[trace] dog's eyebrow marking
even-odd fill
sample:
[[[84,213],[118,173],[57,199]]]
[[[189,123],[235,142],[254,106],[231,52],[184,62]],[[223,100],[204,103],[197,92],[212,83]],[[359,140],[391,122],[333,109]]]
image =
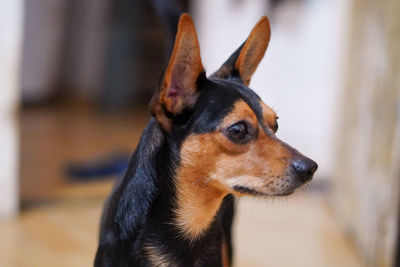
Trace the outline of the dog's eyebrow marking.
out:
[[[267,105],[262,101],[260,99],[260,104],[262,108],[262,111],[264,122],[267,125],[273,130],[276,125],[276,119],[278,118],[274,110]]]
[[[253,112],[257,118],[258,122],[263,130],[267,135],[272,136],[273,133],[269,130],[269,127],[265,124],[265,120],[264,115],[265,115],[264,108],[264,104],[266,107],[266,105],[256,93],[252,90],[251,89],[244,86],[240,83],[233,81],[229,81],[219,80],[219,82],[223,83],[227,86],[239,93],[241,100],[242,100],[247,103],[247,104]]]
[[[257,127],[257,122],[258,120],[256,115],[254,112],[246,102],[241,99],[238,99],[234,104],[234,106],[231,112],[227,114],[223,120],[220,126],[222,128],[230,126],[230,125],[239,121],[245,120],[249,122],[253,127]]]

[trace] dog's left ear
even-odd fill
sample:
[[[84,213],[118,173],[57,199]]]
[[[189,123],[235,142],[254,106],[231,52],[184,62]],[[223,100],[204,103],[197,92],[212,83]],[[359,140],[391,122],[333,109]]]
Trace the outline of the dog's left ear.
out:
[[[263,15],[253,28],[247,39],[230,57],[211,77],[226,79],[231,78],[240,78],[243,83],[248,86],[251,78],[264,55],[269,43],[270,37],[270,25],[267,17]]]
[[[157,120],[165,130],[169,131],[171,127],[173,117],[180,115],[184,109],[193,107],[198,97],[197,80],[201,74],[205,75],[200,56],[200,49],[194,24],[192,18],[187,14],[183,14],[180,18],[178,25],[177,33],[172,54],[167,68],[165,72],[161,87],[152,98],[150,105],[150,112]]]

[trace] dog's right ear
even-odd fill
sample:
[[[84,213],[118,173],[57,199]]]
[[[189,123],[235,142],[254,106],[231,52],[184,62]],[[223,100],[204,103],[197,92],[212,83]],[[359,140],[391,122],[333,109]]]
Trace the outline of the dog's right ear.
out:
[[[247,39],[230,57],[211,77],[220,78],[222,79],[237,78],[248,87],[251,78],[257,67],[264,55],[269,43],[270,37],[270,25],[267,17],[263,15],[253,28]]]
[[[165,130],[170,131],[173,118],[181,114],[186,109],[193,107],[198,97],[197,81],[200,75],[205,75],[200,56],[200,49],[194,24],[192,18],[187,14],[183,14],[180,18],[173,51],[167,68],[165,72],[161,86],[152,99],[150,103],[150,112],[157,120]]]

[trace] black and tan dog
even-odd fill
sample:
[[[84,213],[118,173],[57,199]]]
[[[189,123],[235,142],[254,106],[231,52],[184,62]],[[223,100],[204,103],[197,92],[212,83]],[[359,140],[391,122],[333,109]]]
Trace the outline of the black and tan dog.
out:
[[[270,40],[270,29],[267,17],[262,17],[253,29],[245,43],[228,59],[216,73],[207,78],[202,65],[197,37],[193,21],[189,15],[183,14],[180,19],[173,52],[159,88],[149,105],[153,117],[147,125],[123,179],[118,181],[105,207],[101,225],[100,241],[94,266],[230,266],[232,257],[231,230],[234,209],[233,196],[253,195],[260,196],[276,196],[287,195],[310,180],[317,168],[317,164],[277,138],[275,134],[278,128],[277,115],[248,87],[251,77],[264,54]]]

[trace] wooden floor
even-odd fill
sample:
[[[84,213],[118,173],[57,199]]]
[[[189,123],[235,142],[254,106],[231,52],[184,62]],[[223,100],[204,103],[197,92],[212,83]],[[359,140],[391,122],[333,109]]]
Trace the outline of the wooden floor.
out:
[[[22,195],[26,207],[18,218],[0,221],[0,266],[10,267],[19,266],[92,266],[97,242],[97,236],[102,204],[112,185],[112,180],[84,184],[69,182],[63,174],[62,169],[66,161],[97,157],[116,148],[124,148],[133,150],[147,119],[143,113],[130,116],[101,116],[89,110],[76,109],[55,111],[44,109],[22,114],[21,126],[22,144],[21,181],[23,190]],[[347,238],[339,229],[331,212],[325,194],[312,190],[298,193],[288,198],[271,200],[241,198],[238,205],[238,215],[235,222],[235,266],[324,267],[336,266],[357,267],[362,265]]]
[[[238,210],[238,215],[235,222],[235,266],[324,267],[335,267],[339,266],[354,267],[362,266],[347,239],[339,230],[335,224],[326,202],[320,194],[306,193],[299,193],[284,200],[256,200],[243,198],[239,201]],[[72,266],[76,267],[92,265],[97,242],[98,224],[103,200],[110,187],[110,183],[103,182],[67,190],[64,194],[65,200],[32,209],[25,212],[17,219],[0,222],[0,266]]]

